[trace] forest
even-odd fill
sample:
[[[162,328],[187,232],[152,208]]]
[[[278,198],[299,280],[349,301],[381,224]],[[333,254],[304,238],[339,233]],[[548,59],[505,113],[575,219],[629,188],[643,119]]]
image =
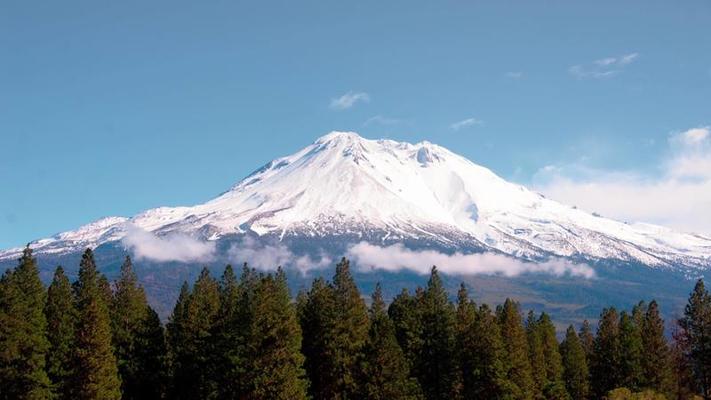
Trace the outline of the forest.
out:
[[[347,259],[340,260],[331,281],[317,277],[309,288],[292,297],[282,268],[266,274],[244,265],[237,272],[228,264],[220,277],[213,277],[205,268],[192,286],[184,282],[172,314],[165,326],[150,305],[127,256],[115,283],[99,273],[90,248],[82,256],[77,280],[73,283],[59,266],[48,288],[41,282],[36,261],[28,245],[16,267],[5,271],[0,280],[0,399],[290,399],[424,399],[431,400],[488,399],[711,399],[711,298],[701,279],[694,285],[681,318],[665,323],[656,301],[641,301],[629,310],[603,309],[598,321],[567,327],[563,335],[557,333],[553,315],[531,311],[525,314],[513,298],[496,307],[475,303],[463,283],[454,299],[449,297],[435,266],[425,287],[413,291],[403,290],[387,304],[378,285],[367,301],[354,282]]]

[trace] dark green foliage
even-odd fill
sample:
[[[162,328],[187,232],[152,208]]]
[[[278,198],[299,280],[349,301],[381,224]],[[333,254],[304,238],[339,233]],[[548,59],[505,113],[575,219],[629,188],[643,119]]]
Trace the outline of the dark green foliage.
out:
[[[641,328],[642,350],[641,369],[642,367],[642,387],[652,389],[661,393],[673,393],[673,384],[671,356],[670,349],[664,331],[664,322],[660,315],[658,303],[654,300],[649,304],[645,313]]]
[[[531,374],[534,384],[534,398],[539,399],[543,399],[543,390],[547,383],[546,370],[546,363],[543,346],[541,333],[534,312],[530,311],[527,318],[526,325],[526,333],[528,345],[528,351],[531,370]]]
[[[214,356],[210,350],[214,341],[214,324],[216,320],[220,304],[220,292],[218,282],[211,277],[208,270],[204,268],[194,285],[192,292],[187,295],[183,289],[174,311],[169,329],[169,343],[172,354],[174,372],[173,381],[173,398],[180,399],[208,399],[217,397],[217,385],[214,378],[217,374],[214,369]]]
[[[252,306],[253,315],[246,340],[248,366],[245,378],[247,388],[244,398],[259,400],[293,400],[306,399],[307,382],[303,368],[303,357],[300,352],[301,342],[301,331],[294,307],[291,303],[285,275],[280,268],[275,276],[270,274],[260,280],[255,290]]]
[[[507,370],[507,379],[509,383],[507,397],[514,399],[532,399],[534,392],[534,382],[531,373],[531,366],[529,360],[528,346],[526,333],[522,324],[519,305],[511,299],[506,299],[505,303],[497,311],[503,341],[506,352],[503,363]]]
[[[416,399],[421,397],[421,390],[415,379],[409,377],[409,370],[407,361],[396,339],[394,325],[386,313],[380,285],[378,284],[372,296],[372,303],[369,311],[370,327],[367,340],[363,350],[363,355],[361,363],[361,376],[360,383],[361,387],[360,398],[364,398],[376,400]]]
[[[92,251],[88,248],[82,256],[79,272],[79,278],[75,286],[77,310],[78,314],[74,353],[74,382],[73,386],[74,398],[83,400],[98,399],[117,399],[121,398],[120,387],[121,383],[118,374],[116,360],[112,350],[111,341],[111,326],[105,289],[101,282],[103,281],[97,271]]]
[[[571,324],[567,329],[565,338],[560,345],[560,350],[563,367],[563,380],[566,388],[571,397],[576,400],[583,400],[588,398],[589,392],[589,372],[584,348],[580,339],[574,328]]]
[[[427,399],[450,399],[457,394],[459,384],[456,358],[454,352],[456,333],[456,322],[454,306],[449,300],[436,267],[433,267],[430,278],[421,300],[421,349],[416,358],[416,375]]]
[[[678,322],[681,329],[680,337],[683,341],[685,353],[689,361],[695,382],[696,389],[707,399],[711,398],[711,297],[705,287],[704,282],[700,279],[696,284],[690,296],[682,318]]]
[[[117,282],[112,301],[111,314],[112,321],[113,343],[118,364],[119,373],[122,381],[122,399],[139,399],[160,398],[164,383],[160,373],[164,369],[165,349],[162,328],[155,318],[155,313],[149,306],[143,289],[138,283],[138,279],[134,271],[130,258],[127,256],[121,268],[121,275]]]
[[[598,398],[603,396],[608,392],[620,386],[622,380],[620,372],[621,368],[620,336],[619,321],[617,310],[613,307],[607,308],[602,311],[597,333],[594,344],[594,351],[591,358],[591,386],[593,394]]]
[[[403,289],[400,294],[395,297],[388,308],[388,314],[394,325],[395,329],[395,335],[409,365],[411,375],[418,377],[416,361],[422,346],[422,326],[421,311],[419,304],[423,295],[421,288],[418,288],[417,296],[411,296],[407,289]]]
[[[619,329],[620,369],[620,381],[618,386],[626,387],[633,391],[637,391],[641,389],[642,377],[642,341],[640,329],[634,316],[622,311],[620,319]]]
[[[578,334],[580,341],[585,353],[587,359],[588,365],[590,365],[592,357],[594,350],[594,336],[589,322],[586,318],[582,323]]]
[[[545,372],[545,383],[543,387],[544,396],[549,399],[556,398],[567,398],[564,383],[562,379],[563,373],[562,359],[559,350],[559,344],[557,340],[555,327],[549,315],[543,312],[536,324],[542,347],[544,356]]]
[[[245,348],[246,328],[252,318],[244,306],[248,305],[243,300],[243,292],[231,265],[227,265],[220,280],[220,304],[217,317],[213,328],[215,340],[213,344],[214,350],[217,387],[220,399],[238,399],[245,391],[242,378],[246,367],[244,358]],[[245,264],[242,277],[247,280],[252,272]]]
[[[29,245],[24,251],[15,270],[6,271],[0,280],[0,399],[45,399],[50,397],[50,382],[45,370],[45,357],[50,344],[46,337],[47,322],[44,312],[46,297],[46,292],[40,280],[37,266]]]
[[[71,285],[61,266],[56,268],[52,282],[48,289],[47,302],[45,308],[45,313],[47,321],[47,329],[50,346],[47,355],[47,371],[52,384],[53,392],[57,399],[71,400],[72,354],[77,316],[72,293]]]
[[[328,399],[336,396],[337,388],[332,377],[334,373],[334,359],[331,355],[330,333],[334,328],[336,316],[335,294],[333,289],[323,278],[317,278],[313,283],[308,293],[299,300],[299,317],[303,335],[302,350],[305,357],[305,366],[310,383],[309,392],[314,399]]]

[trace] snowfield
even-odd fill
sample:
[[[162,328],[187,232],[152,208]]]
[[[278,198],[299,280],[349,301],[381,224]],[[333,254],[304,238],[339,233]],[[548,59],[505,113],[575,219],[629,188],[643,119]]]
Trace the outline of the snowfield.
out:
[[[610,259],[637,262],[653,267],[705,269],[711,266],[711,238],[641,223],[629,224],[605,218],[553,201],[520,185],[507,182],[489,170],[440,146],[427,142],[414,144],[385,140],[367,140],[352,132],[332,132],[293,155],[273,160],[241,181],[217,198],[197,206],[151,209],[130,218],[116,217],[105,218],[72,231],[31,243],[37,254],[62,254],[121,240],[135,227],[158,236],[179,233],[206,241],[217,241],[223,236],[250,232],[259,235],[318,237],[352,235],[376,239],[382,244],[394,244],[406,239],[434,241],[454,249],[462,247],[489,250],[524,259],[534,259],[552,256],[591,259]],[[0,260],[18,257],[20,249],[0,250]]]

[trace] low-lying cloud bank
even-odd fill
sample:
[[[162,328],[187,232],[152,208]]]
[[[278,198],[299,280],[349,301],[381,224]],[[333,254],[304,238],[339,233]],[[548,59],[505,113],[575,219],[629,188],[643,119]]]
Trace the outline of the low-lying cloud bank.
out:
[[[583,264],[577,264],[561,259],[554,258],[541,263],[527,262],[494,253],[470,254],[455,253],[450,255],[431,250],[411,250],[406,248],[401,244],[396,244],[384,247],[373,245],[366,242],[361,242],[349,248],[347,256],[363,271],[378,269],[395,272],[402,270],[410,270],[420,274],[427,274],[432,266],[436,265],[440,271],[451,274],[468,275],[484,274],[489,275],[502,275],[508,277],[512,277],[527,273],[543,273],[558,276],[566,275],[579,277],[590,278],[595,276],[594,271],[590,266]]]
[[[185,234],[177,233],[172,233],[165,236],[158,236],[132,224],[127,224],[125,228],[126,230],[126,235],[122,240],[123,245],[133,253],[135,258],[139,260],[144,259],[160,262],[168,262],[172,261],[183,262],[207,262],[214,259],[216,252],[215,242],[202,241]]]
[[[294,267],[303,273],[311,270],[324,268],[332,264],[333,260],[327,255],[323,253],[315,259],[307,255],[297,255],[290,250],[287,246],[279,242],[273,243],[262,243],[250,237],[245,237],[238,243],[232,245],[228,252],[228,258],[235,263],[241,263],[246,262],[251,266],[257,269],[267,271],[276,270],[278,266],[289,267]]]

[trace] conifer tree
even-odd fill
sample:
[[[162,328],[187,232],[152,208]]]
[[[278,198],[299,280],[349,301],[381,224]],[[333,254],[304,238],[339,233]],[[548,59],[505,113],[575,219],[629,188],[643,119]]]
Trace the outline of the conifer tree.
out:
[[[248,359],[249,366],[246,376],[247,389],[244,398],[259,400],[298,400],[307,398],[305,373],[303,369],[303,356],[300,352],[301,342],[301,332],[294,307],[291,302],[285,274],[280,267],[276,276],[270,274],[262,278],[256,287],[253,304],[253,318],[247,339]]]
[[[436,267],[433,267],[427,286],[423,294],[421,304],[421,318],[422,324],[421,349],[416,361],[418,374],[417,378],[427,399],[450,399],[457,394],[459,384],[456,357],[455,358],[456,320],[454,306],[450,301]]]
[[[46,335],[47,322],[44,312],[46,297],[46,292],[40,280],[36,261],[28,244],[24,250],[17,266],[13,271],[6,271],[0,282],[0,399],[44,399],[50,396],[50,382],[45,370],[45,359],[49,344]]]
[[[649,388],[661,393],[669,393],[673,392],[672,386],[673,386],[671,373],[672,369],[670,349],[664,331],[664,322],[660,315],[658,304],[654,299],[649,304],[645,313],[641,330],[642,348],[641,368],[643,372],[642,375],[642,387]]]
[[[335,294],[333,289],[323,278],[316,278],[304,300],[300,301],[298,312],[303,335],[302,346],[302,352],[305,357],[305,366],[310,383],[309,394],[315,399],[328,399],[336,397],[337,389],[336,382],[333,376],[335,369],[334,363],[329,342],[334,327],[336,316]]]
[[[685,344],[687,355],[690,361],[697,390],[701,393],[705,400],[711,399],[711,297],[705,287],[703,280],[699,278],[689,298],[683,316],[678,322],[682,330],[681,335]]]
[[[214,366],[212,362],[215,358],[211,350],[215,347],[212,346],[215,320],[219,309],[220,295],[219,286],[216,280],[211,277],[208,269],[204,268],[197,279],[189,296],[185,299],[179,299],[179,304],[174,311],[171,339],[172,349],[176,365],[174,369],[173,397],[177,399],[200,399],[215,398],[217,394]],[[181,297],[185,296],[181,289]],[[176,311],[183,315],[177,316]]]
[[[410,295],[407,289],[402,289],[401,293],[396,296],[388,307],[388,314],[395,328],[395,333],[398,343],[402,349],[409,366],[411,376],[419,376],[417,360],[422,347],[422,322],[420,305],[423,294],[422,288],[418,288],[418,293],[414,296]]]
[[[546,363],[543,346],[541,332],[539,328],[537,319],[533,311],[529,311],[526,322],[526,333],[528,345],[528,352],[531,371],[531,375],[534,385],[533,397],[537,399],[544,399],[543,391],[547,383],[546,368]]]
[[[620,337],[619,320],[617,311],[614,307],[606,308],[602,311],[598,328],[594,343],[594,349],[591,362],[591,387],[594,395],[599,398],[605,395],[611,390],[619,387],[621,382],[620,341]]]
[[[544,396],[549,399],[567,398],[565,386],[562,380],[563,369],[561,356],[559,350],[559,344],[556,337],[556,330],[548,314],[543,312],[537,322],[537,327],[539,334],[543,351],[545,363],[545,372],[546,380],[543,389]]]
[[[584,347],[574,328],[571,324],[567,329],[565,338],[560,346],[560,350],[564,372],[563,377],[566,389],[570,395],[575,400],[584,400],[588,398],[589,392],[589,374]]]
[[[245,354],[246,329],[250,326],[251,317],[247,315],[247,310],[242,310],[242,294],[238,280],[231,265],[227,265],[220,280],[220,305],[214,328],[215,348],[214,353],[216,357],[215,364],[217,386],[220,399],[237,399],[244,394],[243,385],[243,378],[246,368],[244,358]],[[242,277],[247,279],[250,272],[246,264],[243,269]]]
[[[459,364],[458,369],[461,376],[461,388],[460,393],[463,398],[473,398],[476,396],[478,387],[477,376],[479,371],[478,358],[478,346],[474,341],[478,339],[474,336],[477,320],[477,308],[473,301],[470,300],[466,286],[462,283],[457,295],[456,326],[456,347],[458,351]]]
[[[356,397],[358,392],[357,371],[360,354],[367,338],[368,326],[367,308],[363,300],[350,272],[350,264],[344,257],[337,265],[332,284],[335,302],[336,317],[331,334],[330,350],[334,356],[335,380],[337,389],[336,397],[342,399],[351,399]]]
[[[515,399],[531,399],[534,392],[534,383],[531,374],[531,367],[528,356],[528,346],[526,333],[522,324],[521,317],[518,304],[512,300],[507,298],[504,304],[499,309],[497,313],[499,318],[499,322],[506,354],[503,363],[507,369],[507,378],[510,384],[508,397]]]
[[[590,323],[586,318],[582,323],[578,335],[582,346],[585,352],[586,357],[589,367],[591,362],[591,361],[594,350],[594,340],[595,340]]]
[[[45,308],[45,313],[47,321],[47,330],[50,347],[47,353],[47,371],[51,382],[54,395],[58,400],[69,400],[73,397],[71,393],[72,361],[72,353],[74,346],[74,340],[77,314],[72,293],[71,285],[62,267],[58,266],[55,271],[52,283],[48,289],[47,302]]]
[[[387,315],[380,285],[378,283],[372,296],[372,302],[369,312],[370,326],[366,343],[363,350],[363,357],[361,363],[361,387],[360,398],[364,398],[376,400],[399,399],[416,399],[421,396],[419,386],[414,378],[410,378],[408,364],[395,336],[394,325]]]
[[[102,286],[99,274],[96,268],[92,251],[88,248],[83,255],[80,265],[78,280],[75,285],[78,317],[75,340],[74,359],[75,382],[73,386],[76,399],[84,400],[103,399],[120,399],[121,395],[120,389],[121,383],[118,373],[116,359],[113,353],[111,343],[111,325],[105,290]]]
[[[122,381],[122,398],[126,400],[133,399],[149,399],[148,390],[154,395],[160,396],[160,392],[152,389],[162,387],[163,383],[156,371],[150,368],[161,367],[161,363],[164,357],[161,352],[166,347],[161,344],[162,329],[160,325],[156,326],[153,312],[148,304],[144,290],[139,284],[130,257],[127,256],[122,264],[120,277],[116,283],[116,288],[112,301],[111,313],[112,321],[113,344],[118,364],[119,374]],[[145,348],[150,345],[158,346],[158,348]]]
[[[140,399],[159,399],[164,397],[167,389],[168,378],[169,376],[167,372],[168,364],[167,347],[165,335],[165,331],[158,315],[151,307],[147,307],[147,314],[138,330],[136,348],[136,354],[135,358],[139,361],[140,369],[144,375],[137,382],[136,392],[140,394]]]

